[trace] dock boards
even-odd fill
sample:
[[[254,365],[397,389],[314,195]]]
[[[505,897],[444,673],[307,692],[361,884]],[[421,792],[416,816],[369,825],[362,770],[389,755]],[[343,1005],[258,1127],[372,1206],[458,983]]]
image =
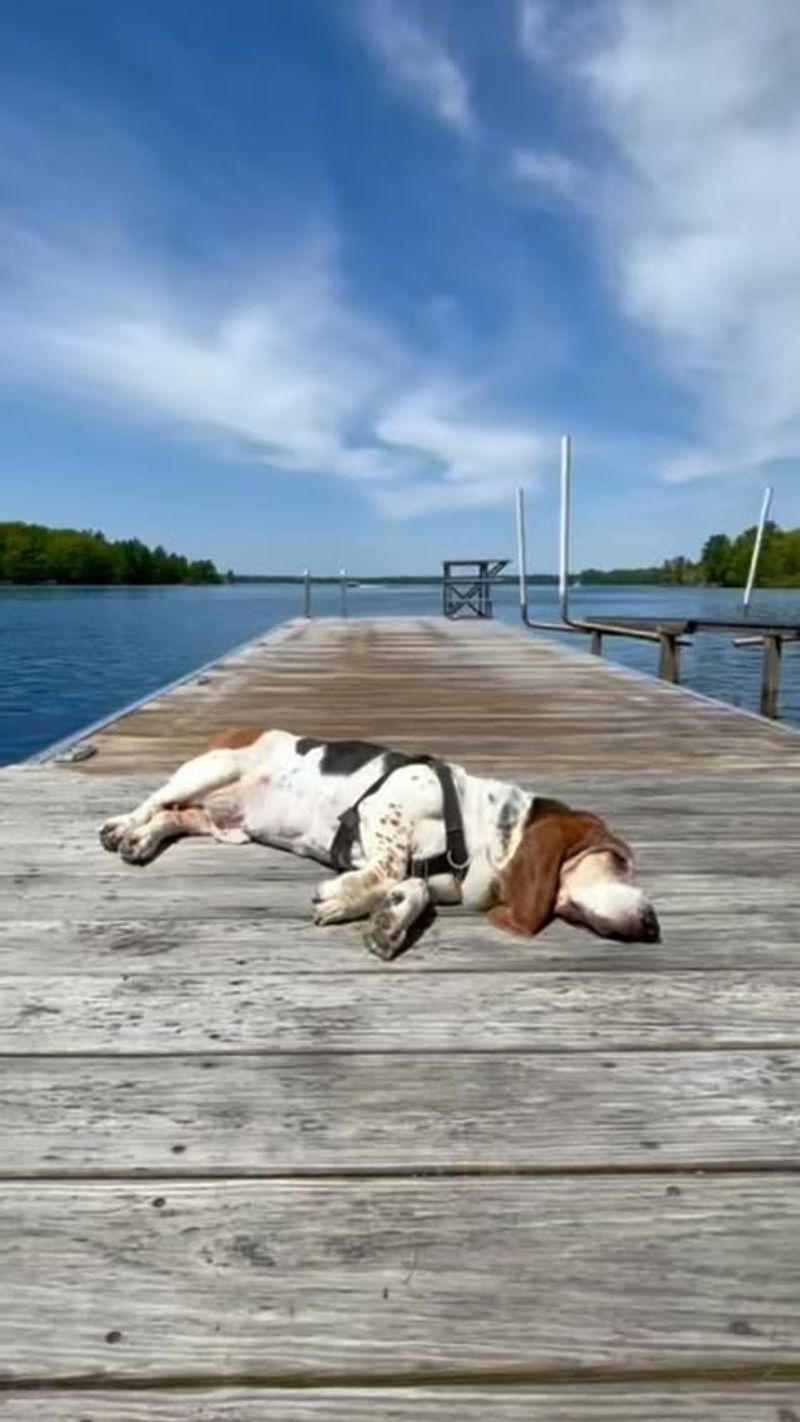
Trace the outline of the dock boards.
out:
[[[98,737],[98,754],[79,768],[21,768],[0,773],[2,916],[0,924],[0,1415],[26,1422],[341,1422],[371,1418],[516,1422],[796,1422],[800,1417],[800,878],[800,808],[795,794],[800,737],[496,627],[312,624],[260,649],[268,661],[247,691],[247,654],[221,675],[211,706],[205,684],[145,711]],[[266,851],[187,841],[145,871],[129,868],[96,846],[95,826],[152,784],[177,744],[243,718],[247,714],[310,731],[362,734],[448,753],[604,812],[634,844],[661,917],[665,942],[654,948],[607,944],[559,924],[527,943],[457,911],[445,911],[408,955],[386,966],[365,954],[357,925],[321,930],[308,922],[315,867]],[[440,707],[426,720],[434,662]]]

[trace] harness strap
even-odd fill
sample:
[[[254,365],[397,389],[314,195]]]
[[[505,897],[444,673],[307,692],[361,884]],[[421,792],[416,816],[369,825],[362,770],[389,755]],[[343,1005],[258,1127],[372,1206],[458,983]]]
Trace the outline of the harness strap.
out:
[[[432,759],[430,763],[439,780],[442,789],[446,839],[446,848],[443,854],[423,860],[411,860],[409,870],[412,877],[428,878],[437,874],[450,873],[459,878],[463,877],[469,865],[469,854],[466,842],[460,805],[450,767],[443,761]]]
[[[447,873],[462,877],[468,868],[469,858],[460,806],[450,767],[444,762],[428,755],[409,756],[403,765],[394,765],[363,792],[356,802],[341,814],[330,853],[333,867],[341,872],[352,868],[352,847],[359,833],[360,820],[359,808],[364,800],[378,791],[397,770],[413,764],[428,765],[436,774],[442,788],[446,841],[445,853],[423,860],[411,859],[408,870],[412,877],[427,878],[437,874]]]

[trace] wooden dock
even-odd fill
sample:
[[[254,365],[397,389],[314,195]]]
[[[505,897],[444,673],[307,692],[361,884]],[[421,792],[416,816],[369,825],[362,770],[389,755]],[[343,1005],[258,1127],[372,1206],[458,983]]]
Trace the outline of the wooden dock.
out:
[[[800,1422],[800,735],[505,627],[428,620],[293,623],[91,735],[95,756],[73,765],[20,766],[0,773],[3,918],[0,922],[0,1418],[23,1422],[589,1422]],[[658,947],[614,945],[557,923],[536,941],[516,940],[457,910],[443,910],[415,947],[389,966],[365,953],[357,925],[315,930],[308,920],[315,866],[261,849],[187,841],[141,872],[100,851],[95,829],[227,725],[276,725],[318,736],[360,736],[433,751],[603,813],[634,846],[665,937]]]

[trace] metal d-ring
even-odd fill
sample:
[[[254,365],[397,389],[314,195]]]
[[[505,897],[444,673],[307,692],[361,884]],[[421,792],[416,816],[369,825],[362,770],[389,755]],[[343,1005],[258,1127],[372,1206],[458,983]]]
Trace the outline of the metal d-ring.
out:
[[[468,868],[470,862],[469,855],[462,864],[453,859],[452,852],[448,849],[446,852],[446,859],[451,868],[456,874],[460,874]]]

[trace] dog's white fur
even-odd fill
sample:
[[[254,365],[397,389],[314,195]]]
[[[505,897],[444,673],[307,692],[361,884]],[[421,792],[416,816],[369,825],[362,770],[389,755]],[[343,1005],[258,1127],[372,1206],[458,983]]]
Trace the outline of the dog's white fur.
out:
[[[388,765],[382,748],[365,746],[353,756],[353,743],[313,743],[281,730],[270,730],[240,748],[218,747],[182,765],[169,781],[130,813],[108,820],[100,832],[103,845],[133,865],[151,862],[167,842],[186,835],[207,834],[226,842],[254,841],[328,864],[340,816],[373,786]],[[352,869],[320,884],[315,897],[315,921],[322,925],[371,916],[366,945],[387,958],[400,949],[411,927],[430,903],[461,903],[478,912],[496,904],[502,872],[516,852],[533,799],[528,793],[501,780],[473,776],[457,765],[450,765],[460,806],[469,855],[467,874],[441,873],[427,879],[409,877],[409,862],[441,856],[446,847],[441,784],[428,764],[402,764],[359,806],[359,832],[352,847]],[[575,893],[568,890],[569,865],[565,865],[556,911],[566,918],[588,922],[592,913],[581,914],[580,879],[603,922],[631,938],[650,905],[617,866],[600,867],[600,853],[589,853],[599,868],[594,874],[575,866]]]

